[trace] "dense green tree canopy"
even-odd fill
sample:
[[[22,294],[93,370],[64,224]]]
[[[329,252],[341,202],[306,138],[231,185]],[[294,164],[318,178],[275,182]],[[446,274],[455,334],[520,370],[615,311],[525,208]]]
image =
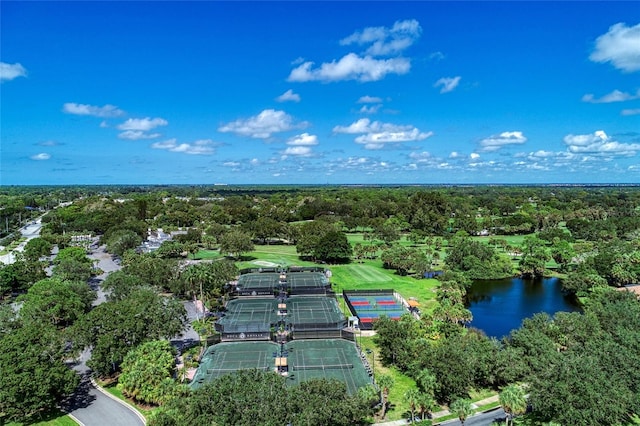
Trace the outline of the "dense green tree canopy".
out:
[[[358,396],[348,396],[344,383],[324,379],[305,381],[300,386],[290,387],[285,384],[287,379],[272,372],[264,372],[253,370],[242,370],[233,374],[225,375],[181,398],[177,398],[162,408],[149,422],[149,426],[168,425],[205,424],[234,425],[267,425],[280,426],[288,424],[307,426],[323,425],[348,426],[363,425],[371,410],[366,401]]]
[[[133,348],[142,343],[147,341],[173,337],[182,331],[186,320],[186,313],[182,304],[177,300],[160,296],[150,289],[142,288],[131,292],[127,298],[117,301],[108,301],[96,307],[78,324],[74,333],[77,345],[81,347],[93,346],[91,359],[87,363],[98,375],[107,375],[117,372],[126,354]]]
[[[13,329],[9,332],[0,334],[0,404],[0,423],[4,423],[5,419],[22,421],[32,419],[41,413],[54,409],[63,399],[74,391],[79,382],[79,376],[65,364],[65,343],[62,337],[51,325],[33,322]]]

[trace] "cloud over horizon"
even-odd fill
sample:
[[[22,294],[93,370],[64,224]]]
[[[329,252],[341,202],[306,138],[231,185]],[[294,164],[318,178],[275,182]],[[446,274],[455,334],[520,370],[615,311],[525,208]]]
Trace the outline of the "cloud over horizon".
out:
[[[336,126],[332,129],[334,133],[352,134],[361,134],[354,139],[356,143],[363,144],[366,150],[375,150],[383,148],[386,143],[396,143],[418,141],[423,140],[432,136],[434,132],[422,132],[416,127],[409,125],[398,125],[390,123],[382,123],[378,121],[371,121],[367,118],[357,120],[348,126]]]
[[[635,155],[640,149],[640,144],[633,144],[621,143],[608,136],[603,130],[598,130],[591,134],[576,135],[572,134],[566,135],[563,139],[570,152],[575,153],[604,154],[608,155],[627,156]]]
[[[238,119],[232,122],[223,125],[218,128],[218,131],[225,133],[229,132],[258,139],[266,139],[275,133],[285,132],[293,129],[306,127],[309,124],[305,122],[298,123],[294,123],[293,117],[281,110],[265,109],[257,115],[244,119]]]
[[[508,132],[503,132],[498,135],[493,135],[480,141],[480,152],[491,152],[496,151],[508,145],[521,144],[525,143],[527,139],[522,132],[518,131],[512,131]]]
[[[198,140],[192,143],[184,143],[178,144],[177,139],[173,138],[162,142],[157,142],[152,144],[151,147],[155,149],[167,150],[171,152],[181,153],[193,155],[212,155],[215,151],[215,145],[213,141],[209,139]]]

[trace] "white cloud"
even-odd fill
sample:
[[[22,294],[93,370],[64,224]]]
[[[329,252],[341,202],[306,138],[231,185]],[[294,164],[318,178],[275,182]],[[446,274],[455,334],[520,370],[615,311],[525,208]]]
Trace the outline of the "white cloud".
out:
[[[408,157],[417,162],[427,162],[432,160],[433,159],[432,155],[428,152],[426,151],[422,151],[424,152],[411,152]]]
[[[61,145],[57,142],[52,140],[47,140],[49,141],[44,141],[37,144],[40,146],[44,146],[51,147]]]
[[[317,135],[311,135],[307,133],[303,133],[292,137],[285,143],[292,146],[312,146],[318,144],[318,140]]]
[[[5,81],[9,81],[14,79],[18,77],[26,77],[27,73],[26,69],[19,63],[12,64],[0,62],[0,82]]]
[[[252,158],[254,159],[251,159],[249,163],[254,166],[258,165],[260,164],[260,160],[256,158]]]
[[[332,129],[334,133],[340,133],[353,134],[364,133],[372,131],[371,126],[371,122],[368,118],[364,118],[356,121],[348,126],[336,126]],[[377,121],[373,123],[378,123]]]
[[[636,115],[640,114],[640,108],[636,109],[624,109],[621,111],[621,115],[626,116]]]
[[[318,68],[312,69],[314,62],[306,62],[293,69],[288,77],[288,81],[302,82],[313,81],[331,82],[347,80],[356,80],[362,82],[379,81],[388,74],[396,74],[400,75],[408,73],[410,69],[410,61],[406,58],[376,59],[370,56],[361,57],[353,53],[349,53],[336,62],[335,60],[329,63],[324,63]]]
[[[631,94],[624,92],[620,91],[616,89],[610,93],[603,96],[602,98],[596,99],[593,94],[585,94],[582,98],[582,102],[597,103],[605,103],[620,102],[638,99],[640,99],[640,88],[635,94]]]
[[[365,114],[376,114],[382,106],[382,104],[377,104],[379,105],[369,105],[371,106],[364,105],[360,108],[359,112]]]
[[[449,154],[449,158],[457,158],[461,155],[458,152],[454,151]]]
[[[371,122],[368,118],[360,119],[348,126],[336,126],[332,129],[334,133],[352,134],[362,134],[354,139],[358,144],[364,144],[366,149],[382,149],[385,143],[392,143],[416,141],[423,140],[433,135],[433,132],[422,133],[416,127],[409,125],[397,125],[390,123],[382,123],[378,121]]]
[[[571,153],[580,153],[597,154],[618,155],[624,156],[635,155],[640,149],[640,144],[630,144],[617,142],[610,137],[602,130],[598,130],[592,134],[578,135],[569,134],[563,139],[568,148]]]
[[[126,130],[128,131],[121,132],[118,136],[119,139],[133,140],[154,139],[159,137],[162,135],[159,133],[153,133],[149,134],[139,130]]]
[[[370,45],[365,52],[367,55],[378,56],[393,55],[398,54],[410,46],[420,37],[422,30],[417,20],[413,20],[396,21],[391,28],[383,27],[368,27],[361,31],[357,31],[340,41],[340,45],[349,45],[353,44],[362,45]]]
[[[145,131],[148,131],[160,126],[165,126],[169,123],[167,121],[161,118],[152,118],[147,117],[140,119],[135,119],[131,118],[127,120],[123,123],[116,127],[120,130]]]
[[[385,143],[395,143],[415,141],[423,140],[433,135],[433,132],[423,133],[416,128],[412,128],[414,129],[408,130],[374,132],[372,132],[356,137],[355,141],[360,144],[364,144],[366,149],[381,149]]]
[[[300,102],[301,98],[299,94],[296,93],[295,94],[291,88],[284,93],[276,98],[277,101],[280,102],[292,101],[293,102]]]
[[[268,138],[274,133],[285,132],[297,128],[307,127],[308,123],[304,122],[295,125],[292,117],[283,111],[267,109],[257,115],[246,119],[239,119],[229,123],[225,124],[217,129],[221,132],[232,132],[244,136],[248,136],[254,138],[264,139]]]
[[[479,158],[480,158],[480,154],[474,153],[473,153],[469,155],[470,159],[475,160]]]
[[[640,70],[640,23],[632,27],[627,27],[625,23],[617,23],[609,28],[608,32],[600,36],[596,39],[595,48],[589,57],[592,61],[599,62],[611,62],[615,68],[619,69],[626,72],[632,72]]]
[[[214,143],[211,139],[198,140],[190,144],[188,143],[177,144],[177,140],[174,138],[161,142],[157,142],[151,145],[155,149],[161,149],[169,151],[194,155],[212,155],[215,151]]]
[[[51,158],[50,154],[46,153],[40,153],[29,157],[33,160],[40,161],[48,160]]]
[[[65,103],[63,106],[63,112],[76,115],[85,115],[106,118],[123,116],[125,112],[116,106],[108,104],[101,107],[86,104],[70,103]]]
[[[442,85],[440,92],[441,94],[450,92],[454,90],[458,85],[462,76],[457,76],[455,77],[444,77],[439,79],[434,85],[436,88]]]
[[[105,121],[104,120],[100,123],[99,127],[102,128],[108,128],[109,126],[109,124]]]
[[[370,95],[367,95],[360,97],[357,102],[358,103],[381,103],[382,101],[382,99],[378,97],[368,96]]]
[[[306,146],[290,146],[292,147],[288,147],[284,152],[283,150],[283,155],[304,156],[309,156],[312,154],[312,150],[310,147]]]
[[[229,162],[225,162],[224,161],[223,166],[228,167],[238,167],[242,164],[238,162],[234,162],[230,161]]]
[[[521,131],[513,131],[511,132],[503,132],[500,134],[491,136],[480,141],[480,151],[485,152],[489,152],[496,151],[507,145],[522,144],[528,140]]]

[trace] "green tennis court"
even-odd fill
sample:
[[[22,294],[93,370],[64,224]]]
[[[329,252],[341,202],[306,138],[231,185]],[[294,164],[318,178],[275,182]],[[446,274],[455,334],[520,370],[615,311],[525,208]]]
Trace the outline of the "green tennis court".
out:
[[[292,290],[299,288],[323,288],[329,285],[329,281],[325,274],[321,272],[287,272],[286,277],[288,287]]]
[[[277,300],[272,298],[264,299],[235,299],[227,303],[225,316],[219,319],[216,324],[216,329],[224,333],[243,332],[269,332],[271,328],[277,324],[280,319],[277,308]]]
[[[220,343],[209,347],[203,356],[197,370],[191,383],[191,388],[196,389],[205,384],[222,375],[245,369],[257,369],[266,371],[275,369],[274,355],[279,349],[279,345],[272,342],[229,342],[225,343]]]
[[[356,394],[358,389],[371,383],[371,378],[362,361],[354,343],[343,339],[331,339],[317,340],[296,340],[288,343],[286,347],[288,354],[288,382],[295,385],[307,380],[317,378],[336,379],[345,383],[350,394]]]
[[[270,289],[270,290],[278,288],[280,279],[280,273],[256,272],[258,273],[250,273],[239,275],[237,286],[238,291],[250,289]]]
[[[327,324],[340,323],[346,319],[340,310],[337,300],[329,297],[299,297],[293,296],[286,300],[287,312],[287,323],[295,325],[308,324]]]

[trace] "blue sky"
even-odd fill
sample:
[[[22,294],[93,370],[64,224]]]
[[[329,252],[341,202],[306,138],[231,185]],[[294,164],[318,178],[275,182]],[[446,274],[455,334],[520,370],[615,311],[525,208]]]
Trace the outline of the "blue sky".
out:
[[[637,2],[177,2],[0,2],[1,184],[258,184],[619,183],[640,183],[640,7]]]

